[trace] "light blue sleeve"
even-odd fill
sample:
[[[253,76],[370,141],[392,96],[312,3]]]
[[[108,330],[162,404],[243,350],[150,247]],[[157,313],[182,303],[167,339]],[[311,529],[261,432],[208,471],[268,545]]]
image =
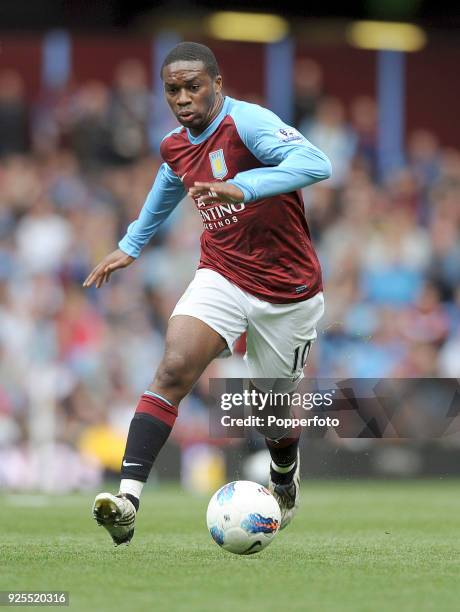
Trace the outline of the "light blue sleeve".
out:
[[[127,232],[118,245],[123,252],[133,257],[138,257],[142,249],[154,234],[158,228],[165,220],[185,196],[185,188],[180,180],[166,163],[162,163],[151,190],[148,195],[137,219],[129,225]]]
[[[260,106],[243,102],[236,102],[229,114],[233,117],[239,135],[246,146],[257,159],[267,167],[257,168],[238,173],[227,182],[234,184],[243,191],[245,203],[284,193],[288,193],[331,177],[331,164],[327,156],[293,128],[287,125],[271,111]]]

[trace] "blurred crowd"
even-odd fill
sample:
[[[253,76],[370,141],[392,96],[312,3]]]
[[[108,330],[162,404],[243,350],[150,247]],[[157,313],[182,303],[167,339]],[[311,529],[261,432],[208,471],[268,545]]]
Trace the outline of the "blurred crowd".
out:
[[[128,269],[115,273],[104,288],[83,290],[82,283],[93,265],[116,247],[129,222],[136,217],[159,167],[158,136],[175,126],[151,95],[146,70],[138,61],[128,60],[119,65],[111,88],[98,81],[70,85],[64,89],[44,92],[35,100],[26,102],[21,75],[8,69],[0,72],[0,487],[33,488],[47,480],[41,467],[51,447],[54,459],[49,488],[57,481],[71,489],[97,483],[103,473],[117,472],[128,426],[140,393],[149,385],[162,354],[165,330],[171,310],[193,276],[198,261],[201,222],[189,200],[184,200],[135,263]],[[445,148],[424,126],[407,136],[404,166],[385,177],[379,176],[377,164],[377,110],[375,100],[359,96],[348,106],[327,93],[327,78],[315,62],[305,58],[296,65],[295,127],[330,157],[334,174],[329,180],[305,190],[306,215],[323,268],[326,310],[306,372],[313,377],[460,377],[460,151]],[[174,442],[184,447],[208,440],[208,377],[245,376],[243,340],[235,357],[213,362],[183,406],[173,434]]]

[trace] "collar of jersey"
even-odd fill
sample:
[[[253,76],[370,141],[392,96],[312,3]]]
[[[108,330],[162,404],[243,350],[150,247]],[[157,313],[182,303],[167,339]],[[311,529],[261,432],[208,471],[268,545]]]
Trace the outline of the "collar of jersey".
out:
[[[230,99],[227,95],[224,99],[224,103],[222,108],[220,112],[204,132],[195,137],[191,134],[188,128],[186,128],[189,141],[193,144],[199,144],[203,142],[213,134],[216,130],[222,121],[228,113],[228,108],[230,104]]]

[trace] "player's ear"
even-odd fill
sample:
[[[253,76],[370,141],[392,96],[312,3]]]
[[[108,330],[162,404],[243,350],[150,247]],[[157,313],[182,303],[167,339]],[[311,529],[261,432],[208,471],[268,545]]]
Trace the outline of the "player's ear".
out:
[[[221,75],[217,75],[214,80],[214,89],[216,94],[221,92],[222,88],[222,77]]]

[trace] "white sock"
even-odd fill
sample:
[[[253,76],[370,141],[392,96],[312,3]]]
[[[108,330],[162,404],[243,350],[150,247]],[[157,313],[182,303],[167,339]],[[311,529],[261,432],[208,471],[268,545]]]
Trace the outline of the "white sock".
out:
[[[291,465],[282,467],[277,465],[272,461],[271,466],[273,470],[279,473],[287,473],[293,469],[296,464],[296,462],[292,463]]]
[[[123,494],[129,494],[139,499],[141,495],[142,490],[145,483],[137,480],[129,479],[121,479],[120,485],[119,492]]]

